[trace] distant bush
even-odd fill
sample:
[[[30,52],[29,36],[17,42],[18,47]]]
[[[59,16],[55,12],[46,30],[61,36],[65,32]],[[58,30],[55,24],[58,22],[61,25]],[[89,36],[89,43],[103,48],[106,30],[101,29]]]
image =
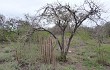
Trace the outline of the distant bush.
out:
[[[92,38],[91,34],[92,35],[91,29],[88,27],[80,27],[76,34],[78,36],[83,40],[85,41],[91,39]]]
[[[107,37],[110,37],[110,22],[106,22],[108,23],[105,23],[103,27],[104,27],[105,31]]]

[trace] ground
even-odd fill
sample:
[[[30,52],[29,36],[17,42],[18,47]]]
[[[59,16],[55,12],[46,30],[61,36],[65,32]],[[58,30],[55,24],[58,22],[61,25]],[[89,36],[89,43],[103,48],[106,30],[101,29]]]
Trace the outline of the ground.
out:
[[[91,45],[94,44],[94,40],[89,40],[86,42],[82,41],[78,39],[72,44],[71,45],[71,46],[68,53],[67,57],[68,61],[66,62],[62,62],[56,61],[56,64],[54,66],[51,64],[45,64],[40,62],[39,50],[37,46],[37,44],[25,44],[25,45],[25,46],[21,47],[18,47],[24,45],[19,43],[2,44],[0,46],[0,70],[56,70],[54,69],[59,70],[110,70],[110,43],[107,42],[107,43],[102,44],[102,47],[100,48],[102,51],[103,56],[100,57],[104,59],[102,60],[105,60],[106,64],[100,64],[96,61],[99,59],[100,59],[97,54],[99,50],[98,48],[97,50],[97,46]],[[19,60],[20,58],[19,63],[16,58],[17,56]],[[16,51],[16,49],[18,50],[20,51]],[[15,53],[18,52],[17,54]],[[107,64],[108,62],[108,66]]]

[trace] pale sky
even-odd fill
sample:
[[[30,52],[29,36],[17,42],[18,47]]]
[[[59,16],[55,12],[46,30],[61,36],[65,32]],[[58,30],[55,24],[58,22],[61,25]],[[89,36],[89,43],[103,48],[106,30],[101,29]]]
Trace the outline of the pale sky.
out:
[[[56,0],[0,0],[0,14],[2,14],[9,17],[17,17],[15,16],[20,17],[27,13],[31,14],[35,14],[36,13],[36,9],[37,10],[44,6],[48,3],[53,3],[58,1]],[[76,2],[75,0],[58,0],[59,2],[64,3],[69,3],[74,2],[72,3]],[[82,1],[83,0],[77,0],[77,2],[78,3]]]
[[[34,15],[36,13],[36,9],[37,10],[44,6],[48,3],[53,3],[58,1],[59,2],[63,4],[68,3],[73,6],[75,5],[73,4],[80,5],[82,4],[84,0],[0,0],[0,14],[2,14],[6,16],[7,17],[23,17],[23,15],[28,13],[32,15]],[[99,2],[104,5],[104,9],[106,9],[109,13],[108,9],[110,9],[110,0],[94,0],[98,2]],[[108,17],[110,14],[107,14],[107,18]]]

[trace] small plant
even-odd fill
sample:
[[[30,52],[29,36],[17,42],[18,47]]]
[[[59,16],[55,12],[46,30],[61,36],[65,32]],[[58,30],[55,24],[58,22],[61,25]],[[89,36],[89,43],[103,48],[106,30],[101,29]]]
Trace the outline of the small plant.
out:
[[[0,55],[0,62],[5,62],[12,61],[12,57],[11,59],[12,55],[9,53],[5,53],[1,52]]]
[[[10,48],[11,47],[5,47],[3,51],[4,53],[8,53],[12,51]]]
[[[105,51],[103,47],[103,44],[104,34],[101,33],[104,33],[104,29],[100,26],[98,24],[97,28],[96,32],[97,31],[96,37],[97,35],[97,44],[98,42],[97,49],[97,61],[98,63],[103,65],[105,66],[108,65],[106,66],[110,65],[110,64],[107,63],[106,56],[107,52],[106,54]]]

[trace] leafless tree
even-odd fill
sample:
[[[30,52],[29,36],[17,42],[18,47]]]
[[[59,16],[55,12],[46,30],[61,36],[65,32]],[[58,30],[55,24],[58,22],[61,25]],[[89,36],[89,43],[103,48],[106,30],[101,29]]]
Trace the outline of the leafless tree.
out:
[[[0,14],[0,27],[3,27],[5,22],[5,16]]]
[[[101,17],[102,9],[100,8],[101,6],[96,4],[95,2],[91,1],[85,0],[83,4],[84,5],[79,6],[81,7],[74,6],[76,7],[71,7],[71,6],[67,4],[65,5],[59,4],[61,3],[51,4],[47,4],[44,8],[40,9],[40,12],[38,12],[42,14],[37,15],[36,19],[34,19],[34,21],[37,26],[33,28],[35,29],[33,30],[38,30],[45,31],[49,32],[56,40],[57,41],[61,51],[61,60],[64,61],[66,60],[66,56],[68,52],[70,45],[71,42],[73,37],[74,36],[76,31],[78,28],[84,21],[89,19],[95,22],[99,19],[101,19]],[[60,31],[61,38],[61,42],[55,34],[47,29],[46,26],[50,26],[48,25],[52,24],[59,27]],[[68,39],[67,45],[68,46],[64,47],[64,43],[65,31],[69,25],[70,29],[69,28],[70,36]]]

